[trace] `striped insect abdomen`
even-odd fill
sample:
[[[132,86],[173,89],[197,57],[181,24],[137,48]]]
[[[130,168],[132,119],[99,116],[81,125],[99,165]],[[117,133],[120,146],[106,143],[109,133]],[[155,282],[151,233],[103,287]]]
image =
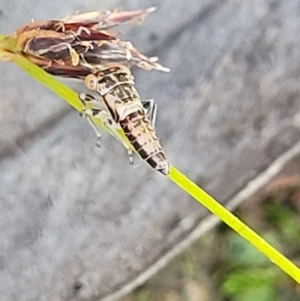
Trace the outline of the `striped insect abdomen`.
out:
[[[163,174],[168,176],[170,168],[154,129],[151,125],[149,120],[145,114],[141,100],[141,99],[134,85],[134,79],[129,69],[122,65],[113,65],[86,77],[85,83],[88,88],[92,90],[96,90],[102,97],[104,102],[114,121],[119,124],[128,139],[136,151],[149,165]]]
[[[127,115],[124,119],[119,121],[120,125],[128,139],[142,159],[144,159],[149,165],[165,175],[169,174],[169,165],[166,158],[159,141],[154,130],[150,125],[149,121],[142,110],[138,108],[138,110]]]

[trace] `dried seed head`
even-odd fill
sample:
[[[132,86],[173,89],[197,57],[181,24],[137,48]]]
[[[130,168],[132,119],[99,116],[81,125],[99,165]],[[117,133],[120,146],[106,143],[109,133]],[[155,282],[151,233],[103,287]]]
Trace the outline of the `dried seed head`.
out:
[[[155,69],[161,71],[169,71],[169,69],[162,66],[157,62],[157,58],[149,58],[136,49],[130,42],[121,40],[117,37],[118,33],[110,30],[112,27],[116,27],[125,23],[130,23],[140,21],[156,9],[152,7],[147,9],[123,12],[112,11],[106,12],[94,12],[79,14],[74,14],[66,17],[61,20],[50,20],[30,23],[22,27],[15,32],[19,47],[26,56],[33,62],[37,64],[51,74],[61,76],[72,78],[79,78],[84,79],[87,74],[100,69],[108,63],[119,63],[128,67],[137,66],[146,70],[150,70]]]

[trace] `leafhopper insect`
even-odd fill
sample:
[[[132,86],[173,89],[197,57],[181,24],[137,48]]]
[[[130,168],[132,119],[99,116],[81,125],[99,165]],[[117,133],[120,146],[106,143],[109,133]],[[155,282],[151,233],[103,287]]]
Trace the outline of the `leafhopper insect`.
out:
[[[170,168],[154,128],[156,107],[153,103],[149,105],[148,103],[142,102],[140,96],[135,87],[134,82],[134,78],[130,70],[125,66],[117,64],[113,64],[103,68],[87,76],[85,80],[85,84],[89,89],[97,92],[101,96],[105,112],[109,112],[112,122],[120,126],[127,138],[141,158],[152,167],[164,175],[168,175]],[[95,109],[96,105],[91,109],[86,111],[90,116],[97,117],[104,119],[102,109]],[[129,158],[133,157],[129,150]],[[84,95],[80,98],[87,99]]]

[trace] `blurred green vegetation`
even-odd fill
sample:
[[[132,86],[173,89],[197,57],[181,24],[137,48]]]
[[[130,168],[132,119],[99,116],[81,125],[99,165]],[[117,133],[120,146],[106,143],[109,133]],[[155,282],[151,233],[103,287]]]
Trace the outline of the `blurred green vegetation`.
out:
[[[177,301],[181,300],[192,301],[294,301],[300,300],[300,290],[299,286],[264,256],[243,239],[233,232],[225,224],[221,224],[201,238],[171,262],[161,271],[133,293],[123,298],[122,301]],[[234,213],[250,225],[269,242],[299,266],[300,262],[300,157],[286,166],[282,172],[258,194],[240,206]]]

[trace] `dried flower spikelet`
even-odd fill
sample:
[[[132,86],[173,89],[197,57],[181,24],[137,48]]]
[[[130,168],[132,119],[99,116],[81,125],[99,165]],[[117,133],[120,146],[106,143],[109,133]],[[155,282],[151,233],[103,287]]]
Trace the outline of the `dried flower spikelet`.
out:
[[[59,21],[54,21],[50,20],[44,21],[32,21],[31,19],[31,22],[17,29],[13,34],[14,37],[18,37],[22,34],[33,30],[52,30],[54,26],[55,28],[56,23],[61,22]]]
[[[78,11],[70,15],[68,15],[61,19],[62,22],[65,23],[69,24],[72,23],[82,23],[91,22],[96,23],[100,21],[98,20],[102,18],[106,15],[102,12],[93,11],[91,12],[81,13]]]
[[[138,23],[144,20],[147,15],[155,10],[156,8],[153,7],[141,10],[119,12],[117,10],[111,11],[101,12],[97,12],[75,13],[64,17],[61,21],[66,24],[82,24],[82,26],[88,25],[93,23],[94,28],[101,30],[110,28],[115,27],[121,24],[128,23]]]
[[[156,9],[155,7],[151,7],[143,10],[129,11],[121,12],[115,11],[108,14],[108,16],[102,26],[105,25],[111,27],[113,27],[119,24],[124,23],[132,23],[139,24],[143,22],[144,20],[150,13],[155,11]]]
[[[124,45],[124,49],[126,58],[129,62],[132,58],[131,51],[133,48],[133,47],[132,43],[128,42],[125,42]]]
[[[120,12],[115,11],[101,12],[78,13],[66,17],[61,20],[51,20],[39,22],[33,22],[26,25],[17,30],[15,34],[17,38],[20,48],[29,60],[37,64],[51,74],[68,77],[82,78],[94,70],[98,70],[104,64],[111,62],[117,62],[130,67],[135,65],[144,69],[149,70],[154,69],[166,72],[170,70],[160,65],[157,61],[156,57],[149,58],[136,49],[130,42],[121,40],[117,37],[117,33],[110,30],[110,28],[126,23],[136,22],[143,19],[156,8],[149,8],[143,10]]]
[[[70,54],[73,67],[74,66],[80,65],[79,64],[79,56],[75,50],[71,47],[69,47]]]
[[[170,68],[160,65],[162,64],[156,63],[152,63],[153,69],[164,72],[170,72],[171,70]]]

